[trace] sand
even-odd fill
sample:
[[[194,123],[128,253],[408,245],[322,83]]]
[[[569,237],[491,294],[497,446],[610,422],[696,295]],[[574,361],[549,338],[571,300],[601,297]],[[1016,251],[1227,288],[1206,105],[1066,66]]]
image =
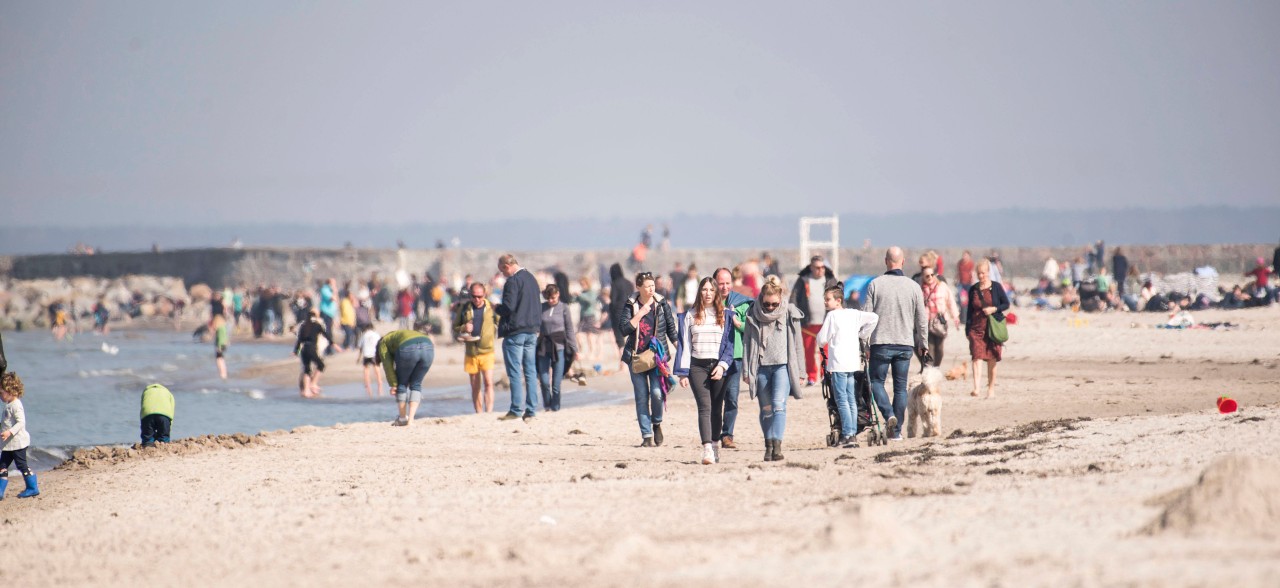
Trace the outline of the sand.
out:
[[[30,585],[340,585],[632,585],[836,586],[1199,585],[1270,586],[1280,572],[1275,461],[1280,428],[1280,309],[1196,313],[1200,320],[1231,320],[1242,328],[1225,331],[1154,330],[1159,315],[1078,315],[1023,311],[1001,368],[998,397],[971,399],[965,382],[944,383],[943,437],[854,449],[825,448],[826,415],[818,388],[789,404],[785,462],[765,463],[754,402],[744,397],[737,433],[741,449],[723,451],[723,464],[699,466],[695,407],[687,390],[674,393],[665,423],[667,445],[641,450],[633,409],[628,403],[543,414],[531,423],[497,422],[495,414],[420,420],[410,429],[371,423],[189,442],[179,447],[91,456],[42,477],[42,496],[19,502],[13,487],[0,506],[4,559],[0,581]],[[427,385],[461,378],[456,347],[443,345]],[[629,396],[626,375],[592,378],[592,388]],[[1222,393],[1239,400],[1240,413],[1219,416],[1213,402]],[[962,338],[951,336],[944,369],[967,351]],[[292,378],[292,365],[280,364],[278,378]]]

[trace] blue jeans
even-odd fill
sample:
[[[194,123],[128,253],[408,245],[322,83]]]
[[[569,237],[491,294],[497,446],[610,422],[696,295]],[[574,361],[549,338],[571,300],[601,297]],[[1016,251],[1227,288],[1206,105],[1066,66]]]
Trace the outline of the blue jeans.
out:
[[[870,385],[877,404],[884,418],[888,419],[890,415],[896,417],[899,426],[892,431],[887,431],[890,437],[899,436],[901,427],[904,421],[907,399],[907,382],[910,364],[914,351],[912,347],[903,345],[873,345],[870,350]],[[892,405],[889,403],[884,383],[892,367],[893,387],[894,391]]]
[[[561,387],[564,371],[564,349],[558,349],[554,358],[548,355],[538,355],[536,361],[544,407],[551,411],[558,411],[561,406]]]
[[[760,366],[756,378],[756,393],[760,408],[760,422],[763,434],[766,440],[782,440],[785,431],[786,419],[786,404],[790,391],[790,381],[788,369],[785,363],[776,365]]]
[[[856,433],[857,418],[858,410],[856,398],[856,383],[855,372],[830,372],[833,392],[841,422],[841,435],[845,437],[853,437]]]
[[[645,372],[639,373],[631,372],[631,378],[635,398],[637,418],[643,439],[653,437],[652,425],[661,424],[663,417],[663,398],[660,384],[662,376],[658,367]]]
[[[396,394],[397,402],[421,402],[422,381],[432,365],[434,358],[434,347],[430,339],[419,339],[399,348],[395,355],[395,372],[397,381]]]
[[[536,351],[537,333],[517,333],[509,335],[503,340],[502,351],[506,370],[511,390],[511,405],[509,412],[517,415],[534,416],[539,407],[539,395],[537,391]]]
[[[738,403],[742,370],[742,359],[735,359],[729,366],[724,377],[727,378],[725,394],[722,430],[723,436],[732,436],[738,411]]]

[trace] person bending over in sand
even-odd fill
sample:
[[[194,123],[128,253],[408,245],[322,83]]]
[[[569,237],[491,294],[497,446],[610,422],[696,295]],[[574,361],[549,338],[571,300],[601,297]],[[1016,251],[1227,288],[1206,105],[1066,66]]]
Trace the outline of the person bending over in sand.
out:
[[[426,333],[430,322],[423,320],[416,325],[417,330],[394,330],[383,336],[377,345],[377,361],[384,369],[389,387],[394,390],[400,414],[392,426],[411,426],[422,396],[422,382],[434,361],[434,347],[431,339]]]
[[[140,415],[141,443],[143,447],[153,447],[157,442],[164,443],[170,443],[171,424],[175,414],[175,400],[170,390],[159,383],[148,385],[142,393]]]

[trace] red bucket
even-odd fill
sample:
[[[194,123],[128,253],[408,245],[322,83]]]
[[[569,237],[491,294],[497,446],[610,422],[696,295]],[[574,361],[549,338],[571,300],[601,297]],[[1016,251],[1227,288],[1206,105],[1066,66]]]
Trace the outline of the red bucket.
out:
[[[1225,396],[1222,396],[1217,399],[1217,408],[1221,414],[1226,414],[1235,412],[1238,408],[1237,402],[1229,397]]]

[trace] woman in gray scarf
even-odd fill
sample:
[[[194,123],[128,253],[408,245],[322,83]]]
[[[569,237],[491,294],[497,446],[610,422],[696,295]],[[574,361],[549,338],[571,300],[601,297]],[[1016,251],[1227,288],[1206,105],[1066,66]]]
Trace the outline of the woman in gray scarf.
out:
[[[765,439],[765,461],[779,461],[783,459],[782,444],[786,421],[786,403],[788,394],[800,398],[800,378],[805,372],[801,326],[804,315],[795,305],[785,301],[784,289],[776,276],[771,276],[764,284],[757,302],[748,313],[743,338],[743,380],[752,397],[757,397],[760,405],[760,421]]]

